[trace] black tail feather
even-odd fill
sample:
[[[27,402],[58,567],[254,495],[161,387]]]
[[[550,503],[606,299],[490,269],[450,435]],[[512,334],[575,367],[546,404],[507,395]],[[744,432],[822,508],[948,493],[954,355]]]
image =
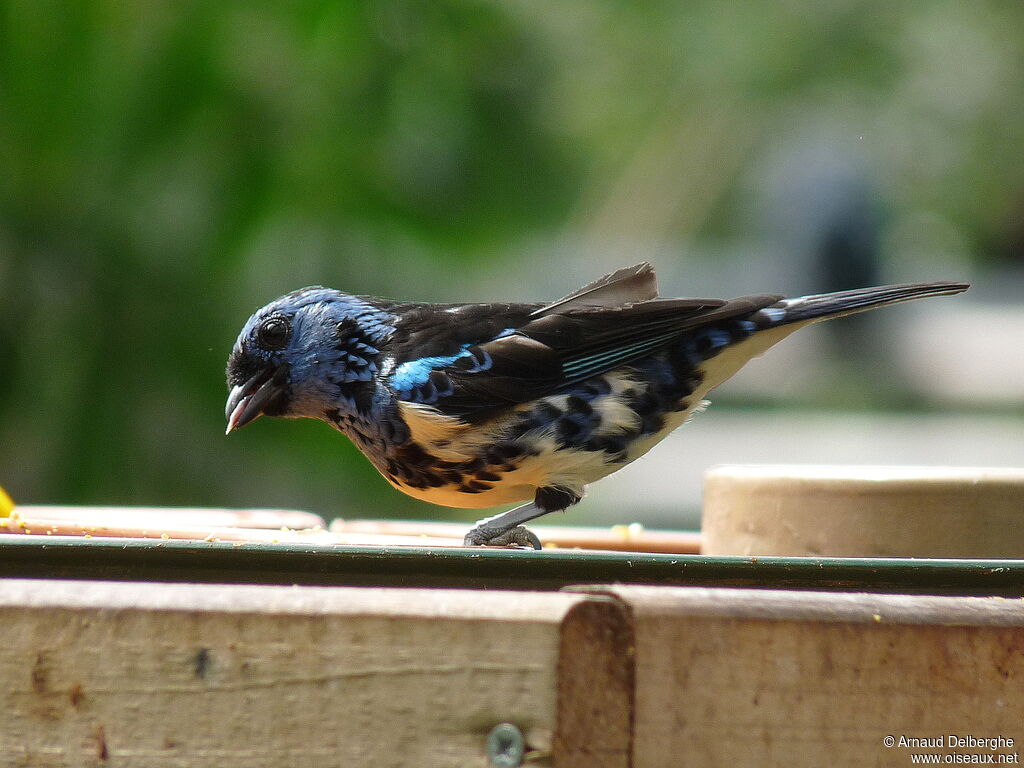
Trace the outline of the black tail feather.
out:
[[[897,303],[934,296],[959,294],[969,288],[969,283],[949,282],[935,282],[874,287],[832,293],[811,295],[782,301],[772,307],[762,311],[769,315],[772,309],[781,309],[785,312],[777,319],[775,324],[782,324],[838,317]]]

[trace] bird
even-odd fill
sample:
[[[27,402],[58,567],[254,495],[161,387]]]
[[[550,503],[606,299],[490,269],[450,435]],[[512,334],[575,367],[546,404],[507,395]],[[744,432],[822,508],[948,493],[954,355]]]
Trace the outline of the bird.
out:
[[[919,298],[962,293],[969,283],[936,282],[881,286],[789,298],[767,293],[728,300],[660,297],[654,268],[646,262],[610,273],[551,303],[438,303],[404,302],[310,286],[285,294],[255,312],[245,323],[227,359],[227,434],[262,416],[318,419],[345,433],[393,487],[421,501],[476,510],[525,501],[521,506],[481,520],[465,535],[464,544],[540,548],[539,538],[521,524],[580,502],[586,486],[637,460],[706,405],[706,395],[752,359],[805,325]]]

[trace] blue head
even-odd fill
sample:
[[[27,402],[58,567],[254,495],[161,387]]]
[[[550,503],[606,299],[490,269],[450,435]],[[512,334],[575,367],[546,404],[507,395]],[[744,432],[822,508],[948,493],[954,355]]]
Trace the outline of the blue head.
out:
[[[393,330],[391,315],[361,298],[314,285],[284,295],[254,313],[245,324],[231,352],[227,366],[227,380],[230,391],[226,406],[229,432],[250,422],[261,415],[328,419],[339,411],[355,413],[370,408],[380,345]]]

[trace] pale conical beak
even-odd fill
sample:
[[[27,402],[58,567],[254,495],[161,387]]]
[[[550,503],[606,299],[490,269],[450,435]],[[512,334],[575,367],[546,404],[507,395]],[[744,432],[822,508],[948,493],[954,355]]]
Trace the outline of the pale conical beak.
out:
[[[227,421],[226,434],[249,423],[265,413],[269,405],[285,392],[284,374],[285,370],[283,367],[264,369],[242,384],[232,388],[227,399],[225,410]]]

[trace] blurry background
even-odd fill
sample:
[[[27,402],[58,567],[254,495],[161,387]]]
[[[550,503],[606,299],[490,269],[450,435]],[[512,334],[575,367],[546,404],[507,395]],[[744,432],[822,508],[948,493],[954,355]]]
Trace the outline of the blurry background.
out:
[[[596,486],[570,520],[694,524],[701,471],[717,462],[1024,464],[1024,4],[993,2],[779,2],[760,7],[735,0],[690,3],[417,1],[240,3],[5,0],[0,18],[0,482],[20,502],[302,507],[327,515],[473,519],[477,513],[432,508],[393,491],[346,440],[321,423],[266,420],[224,438],[224,360],[249,312],[285,291],[316,282],[351,292],[440,301],[553,299],[613,268],[648,259],[658,266],[664,294],[729,296],[750,292],[816,292],[893,281],[971,279],[973,291],[802,331],[718,391],[715,406],[637,464]]]

